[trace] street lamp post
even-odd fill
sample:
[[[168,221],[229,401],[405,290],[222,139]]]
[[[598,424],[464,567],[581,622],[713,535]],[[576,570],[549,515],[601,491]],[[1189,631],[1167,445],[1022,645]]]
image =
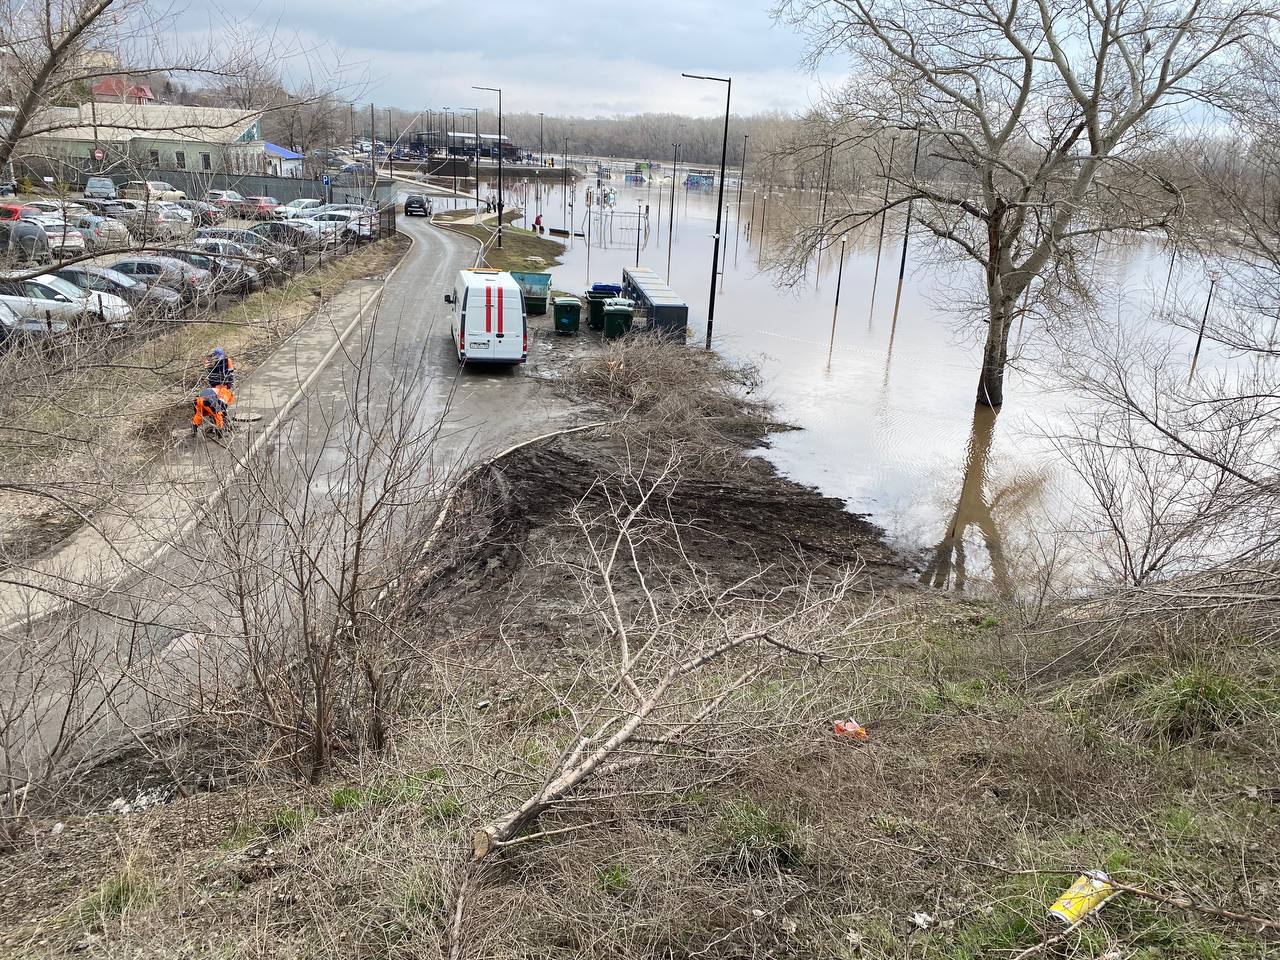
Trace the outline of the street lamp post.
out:
[[[747,148],[748,134],[743,134],[743,149],[740,168],[737,202],[737,208],[735,216],[735,267],[738,250],[738,241],[741,231],[740,227],[741,221],[741,212],[743,183],[745,179],[745,165],[747,153]]]
[[[668,235],[668,251],[666,275],[667,282],[670,283],[671,274],[672,241],[674,230],[674,222],[676,203],[676,185],[680,144],[676,142],[673,146],[673,166],[670,209],[669,218],[670,216]]]
[[[544,135],[544,114],[539,112],[539,126],[540,166],[545,166]]]
[[[502,113],[502,88],[479,86],[473,86],[474,89],[498,93],[498,130],[497,139],[498,161],[497,240],[496,244],[498,248],[502,249],[504,199],[503,192]]]
[[[726,104],[722,145],[716,226],[714,235],[712,265],[705,349],[711,349],[716,291],[716,276],[719,257],[724,208],[724,186],[727,152],[727,137],[730,113],[731,91],[731,78],[723,78],[682,73],[687,78],[726,83]]]
[[[569,136],[563,137],[564,147],[562,166],[563,170],[562,209],[562,218],[565,222],[570,234],[570,239],[572,244],[572,226],[568,221],[568,189],[569,185],[567,155],[567,151]]]
[[[639,268],[641,241],[640,235],[641,231],[641,209],[643,201],[637,199],[637,214],[636,229],[637,233],[636,254],[635,267]]]
[[[446,142],[448,146],[447,153],[453,176],[453,189],[455,208],[458,192],[458,182],[456,161],[451,152],[453,137],[456,133],[456,112],[455,108],[441,107],[442,113],[446,119],[445,134]],[[452,118],[452,133],[449,126],[451,116]]]
[[[473,171],[475,178],[476,216],[476,222],[479,223],[480,197],[478,165],[479,136],[478,131],[478,107],[461,107],[455,109],[461,111],[473,111],[474,124]],[[456,169],[455,172],[455,195],[457,191],[456,184]],[[455,210],[456,208],[456,197],[455,199]]]

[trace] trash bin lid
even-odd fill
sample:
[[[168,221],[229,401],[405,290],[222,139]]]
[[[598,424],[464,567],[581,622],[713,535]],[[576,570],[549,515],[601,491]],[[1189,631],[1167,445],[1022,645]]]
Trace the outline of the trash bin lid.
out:
[[[563,296],[555,298],[554,303],[557,305],[580,305],[580,301],[576,298],[571,296]]]

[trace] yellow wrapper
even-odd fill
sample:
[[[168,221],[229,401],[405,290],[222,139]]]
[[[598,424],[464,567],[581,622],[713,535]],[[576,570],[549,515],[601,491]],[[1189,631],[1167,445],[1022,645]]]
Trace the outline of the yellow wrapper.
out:
[[[1100,906],[1115,892],[1107,874],[1101,871],[1092,871],[1077,878],[1073,884],[1052,905],[1049,910],[1049,914],[1069,926],[1073,925]]]

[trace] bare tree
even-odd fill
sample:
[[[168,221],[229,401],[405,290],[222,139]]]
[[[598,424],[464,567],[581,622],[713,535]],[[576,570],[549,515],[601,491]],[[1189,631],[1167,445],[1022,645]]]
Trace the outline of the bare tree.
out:
[[[1011,330],[1021,313],[1020,300],[1033,282],[1059,283],[1096,234],[1160,228],[1178,213],[1181,200],[1175,185],[1151,176],[1142,161],[1166,127],[1188,110],[1219,107],[1238,93],[1237,72],[1250,53],[1268,46],[1271,11],[1252,2],[1075,4],[1055,0],[928,2],[888,10],[867,0],[783,1],[776,15],[807,33],[815,60],[838,52],[850,56],[855,75],[823,105],[832,131],[822,138],[864,142],[900,129],[917,138],[940,174],[931,180],[912,174],[910,163],[899,162],[892,178],[900,188],[889,209],[915,203],[923,228],[982,270],[983,320],[987,328],[977,402],[1000,407]],[[848,202],[800,238],[801,256],[882,212],[882,206]]]

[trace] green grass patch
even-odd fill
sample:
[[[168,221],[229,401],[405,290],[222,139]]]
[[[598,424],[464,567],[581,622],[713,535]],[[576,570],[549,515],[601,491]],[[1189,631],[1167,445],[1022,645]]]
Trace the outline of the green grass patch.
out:
[[[607,894],[617,894],[625,891],[631,887],[633,881],[631,869],[626,864],[616,863],[598,868],[597,873],[597,880],[602,890]]]
[[[720,852],[732,868],[742,872],[753,872],[766,867],[791,865],[802,859],[803,850],[796,835],[795,826],[790,819],[775,814],[749,799],[742,798],[728,801],[719,810],[715,825],[715,839]]]
[[[120,872],[106,881],[82,903],[79,911],[82,922],[89,926],[100,925],[106,920],[120,917],[131,909],[151,903],[155,898],[156,890],[153,884],[144,877],[139,869],[132,864],[127,864]]]
[[[491,242],[486,249],[484,264],[489,268],[508,271],[543,272],[558,264],[565,250],[564,244],[536,234],[531,231],[508,224],[503,230],[503,245],[501,249]],[[491,238],[492,230],[490,226],[470,224],[454,224],[449,228],[486,242]]]

